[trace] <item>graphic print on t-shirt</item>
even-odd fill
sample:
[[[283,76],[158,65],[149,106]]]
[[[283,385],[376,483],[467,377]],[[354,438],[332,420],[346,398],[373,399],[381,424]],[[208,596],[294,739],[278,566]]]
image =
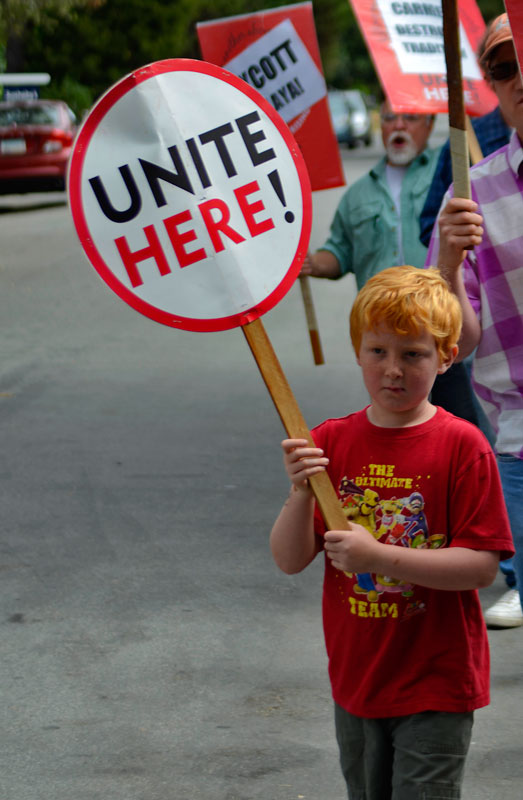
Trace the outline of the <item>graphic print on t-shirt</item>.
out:
[[[433,549],[445,546],[447,539],[446,534],[430,533],[424,509],[425,503],[423,494],[416,490],[406,492],[414,486],[412,479],[394,479],[392,466],[387,474],[368,480],[367,476],[351,479],[344,477],[339,484],[338,492],[344,513],[350,521],[363,526],[380,542],[396,546]],[[354,595],[371,603],[375,603],[382,594],[398,594],[407,599],[414,595],[414,585],[388,576],[371,573],[357,574],[345,573],[348,577],[353,578],[352,591]],[[374,487],[399,488],[398,494],[383,499],[375,488],[370,488],[369,484]],[[424,610],[413,602],[406,609],[408,614],[418,613]],[[372,465],[368,468],[371,474],[377,465]]]

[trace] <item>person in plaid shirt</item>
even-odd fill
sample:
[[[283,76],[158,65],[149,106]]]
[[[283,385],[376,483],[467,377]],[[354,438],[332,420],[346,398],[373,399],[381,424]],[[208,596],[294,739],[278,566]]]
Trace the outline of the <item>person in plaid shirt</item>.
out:
[[[507,15],[502,13],[490,28],[483,59],[486,76],[496,94],[503,117],[514,130],[508,143],[471,169],[471,200],[453,197],[452,188],[445,195],[429,248],[427,264],[436,264],[461,302],[464,320],[460,349],[462,359],[475,350],[472,379],[474,388],[496,433],[496,453],[516,551],[514,562],[518,591],[511,590],[497,603],[507,605],[505,617],[500,616],[499,627],[514,627],[523,623],[521,598],[523,594],[523,456],[523,122],[523,85]]]

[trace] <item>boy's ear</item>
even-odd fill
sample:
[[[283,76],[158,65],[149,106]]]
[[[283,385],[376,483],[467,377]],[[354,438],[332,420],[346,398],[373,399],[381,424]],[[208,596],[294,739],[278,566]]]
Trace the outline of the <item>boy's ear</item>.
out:
[[[442,374],[446,372],[454,362],[459,352],[459,348],[457,344],[454,344],[450,349],[447,355],[444,359],[440,365],[438,369],[438,374]]]

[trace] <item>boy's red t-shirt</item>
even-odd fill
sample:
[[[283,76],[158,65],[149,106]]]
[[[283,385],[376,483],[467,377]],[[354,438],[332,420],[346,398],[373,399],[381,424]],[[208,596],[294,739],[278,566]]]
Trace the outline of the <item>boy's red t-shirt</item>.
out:
[[[361,717],[386,717],[412,714],[428,710],[462,712],[481,707],[489,703],[489,656],[487,635],[477,590],[446,591],[399,583],[387,576],[346,574],[333,568],[326,557],[323,597],[323,620],[334,701],[350,712]],[[439,408],[433,418],[423,424],[405,428],[380,428],[367,421],[366,409],[343,418],[327,420],[312,431],[313,438],[330,459],[328,472],[347,516],[368,529],[380,541],[391,545],[428,548],[453,547],[498,551],[503,559],[513,555],[512,540],[495,458],[486,438],[472,425]],[[326,527],[317,509],[315,517],[315,531],[322,536]]]

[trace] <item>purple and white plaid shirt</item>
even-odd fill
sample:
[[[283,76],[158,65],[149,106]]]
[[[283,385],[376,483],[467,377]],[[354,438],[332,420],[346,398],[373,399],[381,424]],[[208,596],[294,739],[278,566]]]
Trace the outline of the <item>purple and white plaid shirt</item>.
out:
[[[481,323],[481,339],[475,354],[472,374],[474,387],[497,434],[496,451],[523,457],[523,148],[515,131],[508,144],[490,155],[471,170],[471,193],[483,218],[484,235],[481,245],[472,250],[463,264],[466,289],[470,301]],[[439,226],[435,223],[426,264],[436,264],[439,250]],[[442,202],[442,209],[453,192],[449,189]]]

